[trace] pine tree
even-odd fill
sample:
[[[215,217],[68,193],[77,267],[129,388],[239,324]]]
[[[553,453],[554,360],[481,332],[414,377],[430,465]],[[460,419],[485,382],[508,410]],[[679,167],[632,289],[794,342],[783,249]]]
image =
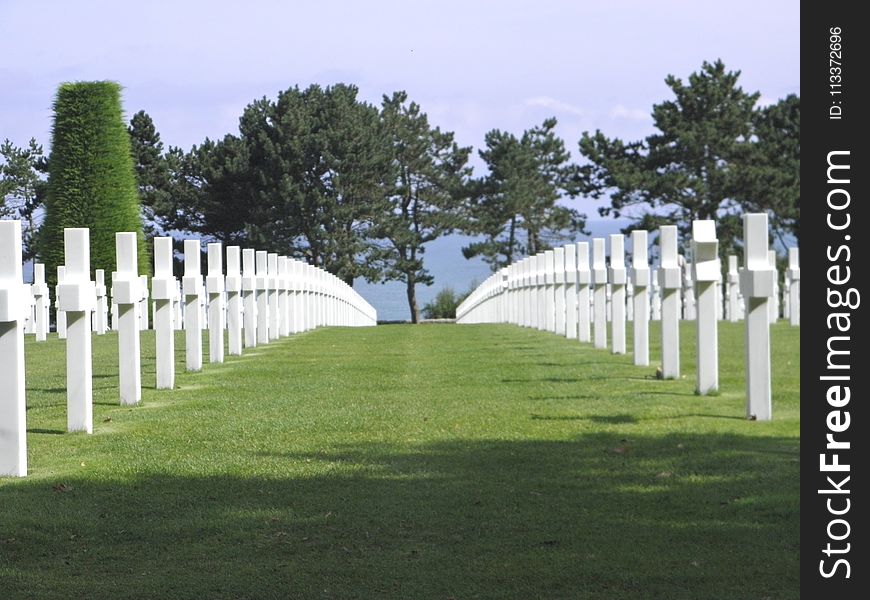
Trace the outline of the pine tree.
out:
[[[746,184],[740,170],[750,164],[752,155],[753,111],[759,95],[746,93],[737,84],[740,73],[727,71],[721,60],[711,64],[704,61],[701,71],[690,75],[687,84],[670,74],[665,81],[676,97],[653,106],[652,117],[659,131],[640,141],[630,143],[608,138],[599,131],[592,135],[585,131],[579,144],[581,152],[590,162],[581,168],[580,190],[594,198],[610,197],[610,205],[599,209],[602,215],[631,218],[633,222],[629,228],[655,229],[662,224],[677,224],[685,244],[690,238],[692,219],[717,219],[717,235],[724,253],[730,252],[743,229],[739,217],[743,210],[738,201]]]
[[[468,233],[484,236],[484,240],[472,243],[462,249],[466,258],[480,256],[495,271],[526,255],[533,255],[584,230],[585,216],[574,209],[557,203],[562,197],[575,195],[573,182],[576,167],[569,162],[571,156],[566,150],[563,140],[555,135],[556,118],[549,118],[540,125],[528,130],[519,138],[510,133],[494,130],[487,133],[485,139],[486,149],[478,152],[489,168],[489,174],[476,182],[477,189],[468,208],[468,223],[464,228]]]
[[[394,181],[386,186],[387,203],[386,210],[376,221],[373,235],[386,241],[376,258],[384,265],[384,279],[404,281],[412,324],[419,321],[419,310],[416,298],[416,284],[430,285],[435,281],[423,265],[425,245],[452,231],[458,224],[458,208],[466,192],[466,184],[471,171],[467,164],[471,148],[458,146],[452,133],[431,127],[426,116],[415,102],[408,103],[406,92],[397,92],[383,99],[381,117],[385,136],[389,142],[393,159]]]

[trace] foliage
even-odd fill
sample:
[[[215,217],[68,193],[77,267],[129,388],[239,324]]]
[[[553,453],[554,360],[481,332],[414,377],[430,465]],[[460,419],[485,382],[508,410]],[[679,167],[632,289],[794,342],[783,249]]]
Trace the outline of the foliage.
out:
[[[157,235],[162,234],[160,216],[172,214],[172,193],[170,183],[170,171],[169,162],[163,148],[163,144],[152,119],[144,110],[139,110],[132,118],[128,127],[132,153],[143,214],[143,222],[146,240],[150,240]]]
[[[556,203],[565,194],[573,197],[576,191],[572,183],[575,171],[563,141],[555,135],[556,118],[549,118],[540,125],[528,130],[519,138],[508,132],[492,129],[485,137],[486,149],[478,152],[489,168],[489,174],[476,182],[477,190],[467,208],[468,223],[465,228],[467,233],[484,236],[484,241],[475,242],[463,248],[465,258],[480,256],[495,271],[510,264],[519,257],[535,254],[550,247],[557,242],[571,238],[578,232],[583,232],[586,217],[573,209]]]
[[[253,194],[247,148],[237,136],[227,135],[222,140],[214,141],[207,138],[202,144],[195,146],[186,154],[175,148],[171,149],[167,159],[173,167],[171,186],[173,193],[172,211],[165,221],[175,229],[192,232],[228,244],[246,244],[257,221],[257,213],[265,210],[252,201]],[[272,251],[286,251],[264,241],[260,247]]]
[[[0,147],[0,205],[0,218],[22,219],[23,257],[25,261],[32,259],[35,254],[37,228],[39,219],[38,210],[41,206],[46,192],[46,183],[44,175],[47,168],[42,146],[38,144],[35,139],[31,138],[26,148],[19,148],[6,139]]]
[[[383,279],[405,281],[412,323],[417,323],[419,316],[415,288],[416,284],[432,285],[433,279],[423,264],[424,245],[454,230],[459,223],[459,206],[466,192],[471,170],[466,164],[472,148],[457,146],[452,132],[443,132],[437,127],[430,126],[427,116],[415,102],[408,102],[407,94],[403,90],[383,99],[381,115],[383,133],[390,146],[393,169],[393,180],[386,183],[385,192],[388,202],[384,207],[385,211],[377,217],[371,235],[386,241],[375,254],[378,262],[383,265]]]
[[[380,116],[376,107],[357,100],[357,87],[338,83],[326,89],[314,84],[303,90],[295,87],[279,93],[276,102],[263,98],[247,106],[240,120],[240,138],[248,153],[252,203],[256,208],[249,234],[250,242],[266,248],[291,249],[310,263],[324,268],[350,284],[357,276],[376,281],[381,276],[371,259],[377,248],[371,232],[375,219],[385,212],[384,185],[393,179],[389,147],[381,131]]]
[[[610,205],[599,209],[602,215],[633,218],[634,222],[627,230],[638,228],[652,229],[665,222],[679,225],[683,245],[688,245],[692,219],[716,219],[720,246],[725,254],[733,252],[735,239],[742,235],[740,199],[746,186],[741,172],[753,159],[753,109],[759,97],[759,93],[747,94],[737,84],[740,72],[727,71],[721,60],[711,64],[704,62],[700,71],[689,75],[688,84],[670,74],[665,81],[676,98],[653,106],[652,117],[658,132],[636,142],[626,143],[618,139],[610,139],[597,130],[594,135],[584,132],[579,144],[581,153],[590,161],[580,169],[579,190],[595,199],[609,196]]]
[[[793,94],[754,113],[754,134],[756,140],[750,162],[741,169],[746,182],[739,199],[740,203],[748,211],[769,213],[770,228],[785,246],[784,234],[791,234],[799,240],[800,230],[800,98]]]
[[[422,312],[425,319],[452,319],[456,317],[456,309],[468,295],[470,293],[459,294],[454,291],[453,288],[448,286],[440,290],[432,301],[423,305]]]
[[[54,117],[45,218],[39,238],[39,256],[46,265],[46,277],[53,286],[56,280],[56,267],[64,262],[64,227],[88,227],[90,231],[91,268],[112,272],[116,268],[115,233],[133,231],[139,234],[139,272],[148,272],[149,264],[145,248],[139,200],[129,138],[122,116],[119,85],[112,81],[67,83],[60,85],[54,104]]]

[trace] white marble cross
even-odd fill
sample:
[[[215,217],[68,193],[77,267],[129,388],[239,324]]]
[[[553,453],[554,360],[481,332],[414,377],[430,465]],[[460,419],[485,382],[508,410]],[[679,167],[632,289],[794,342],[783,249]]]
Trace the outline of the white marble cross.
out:
[[[624,258],[624,234],[610,234],[610,263],[608,271],[608,278],[611,285],[611,323],[612,353],[617,354],[626,354],[626,289],[627,275]]]
[[[303,318],[301,308],[301,287],[300,283],[301,263],[295,259],[290,259],[288,269],[288,277],[290,320],[290,331],[292,335],[303,331],[302,322]]]
[[[267,253],[267,267],[269,316],[268,333],[270,341],[280,338],[281,314],[279,303],[278,253]]]
[[[203,295],[203,284],[201,272],[201,255],[199,239],[186,239],[184,243],[184,260],[183,291],[185,299],[185,309],[184,313],[185,327],[186,369],[190,371],[198,371],[202,369],[202,322],[201,299]]]
[[[104,269],[96,269],[95,274],[96,286],[95,284],[97,302],[96,309],[93,316],[93,324],[94,332],[98,335],[104,335],[107,330],[107,289],[105,283],[105,273]]]
[[[694,220],[692,224],[693,271],[693,279],[695,283],[696,315],[696,393],[704,395],[718,390],[718,325],[716,285],[721,273],[721,266],[718,254],[718,241],[716,235],[715,222],[711,220]]]
[[[0,476],[24,477],[27,473],[25,379],[24,333],[23,329],[26,308],[25,291],[22,274],[22,247],[21,220],[0,220]]]
[[[727,319],[731,322],[737,322],[740,318],[739,295],[739,285],[738,258],[734,255],[728,255],[728,262],[727,285]]]
[[[768,252],[768,222],[766,213],[748,213],[743,215],[744,233],[744,267],[740,272],[740,284],[745,303],[746,346],[745,351],[747,402],[747,417],[751,419],[770,420],[772,415],[770,357],[770,312],[769,305],[774,294],[775,272],[770,264]]]
[[[35,327],[36,341],[45,341],[49,328],[49,290],[45,280],[45,265],[41,263],[34,263],[34,275],[33,292],[36,306],[35,315]]]
[[[226,296],[227,306],[226,311],[228,346],[228,355],[242,355],[242,304],[241,249],[237,246],[228,246],[226,250]]]
[[[607,281],[607,274],[605,258],[605,238],[594,238],[592,248],[592,282],[594,286],[593,297],[593,331],[594,335],[593,348],[603,349],[607,347],[606,307],[607,299],[606,289]]]
[[[768,260],[771,268],[774,272],[774,278],[772,299],[768,304],[768,308],[770,315],[770,323],[773,324],[778,321],[780,314],[780,294],[776,252],[773,250],[768,250]]]
[[[577,273],[577,261],[576,246],[572,243],[563,247],[565,267],[564,265],[565,281],[565,303],[566,327],[565,334],[567,339],[577,339],[578,335],[578,317],[577,298],[578,294]]]
[[[113,274],[112,289],[113,298],[118,306],[118,343],[120,404],[125,405],[135,405],[141,400],[140,336],[140,310],[145,306],[142,302],[144,295],[137,265],[137,237],[135,232],[119,232],[115,234],[116,248],[116,270]]]
[[[632,266],[630,274],[633,287],[633,353],[634,365],[645,366],[649,365],[649,298],[650,272],[648,264],[648,232],[644,230],[635,230],[631,232],[632,246]]]
[[[258,309],[258,298],[257,282],[255,271],[255,250],[251,249],[244,249],[242,252],[243,266],[242,275],[242,292],[244,316],[243,318],[244,346],[247,348],[256,347],[257,343]]]
[[[154,237],[154,274],[151,295],[154,301],[154,323],[156,347],[156,389],[173,389],[175,382],[175,351],[174,336],[176,312],[173,304],[178,298],[178,283],[173,273],[173,241],[171,237]]]
[[[789,281],[789,296],[790,312],[789,317],[790,325],[795,326],[800,325],[800,277],[799,254],[799,248],[793,247],[789,249],[789,264],[787,273]]]
[[[67,320],[65,312],[60,307],[59,297],[58,293],[60,285],[64,282],[66,268],[62,265],[57,267],[57,284],[55,287],[55,308],[56,332],[58,336],[58,339],[67,339]]]
[[[142,298],[140,302],[140,309],[139,313],[140,319],[140,326],[141,330],[146,330],[150,329],[149,304],[150,292],[149,294],[148,275],[140,275],[140,288],[142,291]]]
[[[543,307],[544,311],[543,318],[543,327],[545,331],[551,332],[555,332],[555,285],[554,276],[555,266],[554,253],[551,249],[543,252],[544,297],[544,302]]]
[[[89,230],[85,228],[65,228],[64,233],[65,263],[64,280],[58,286],[58,308],[66,313],[67,387],[68,431],[82,431],[92,433],[93,425],[91,312],[95,309],[96,301],[95,283],[90,278]]]
[[[278,287],[278,305],[280,313],[280,336],[285,337],[290,334],[290,317],[289,304],[288,277],[289,259],[284,256],[278,256],[278,275],[277,279]]]
[[[578,309],[578,341],[583,342],[591,342],[591,316],[590,312],[591,296],[592,272],[590,269],[590,248],[588,242],[576,242],[576,250],[578,293],[577,297]]]
[[[206,289],[208,296],[209,353],[210,363],[224,363],[224,330],[225,326],[224,319],[223,294],[225,289],[225,282],[223,272],[223,248],[220,242],[207,244],[208,273],[206,279]]]
[[[677,244],[677,226],[661,226],[659,232],[660,256],[660,266],[658,271],[661,294],[661,327],[662,377],[666,379],[676,379],[680,378],[679,343],[680,301],[680,293],[682,286],[681,268],[678,261]]]
[[[269,334],[270,315],[269,306],[269,285],[270,281],[268,275],[268,253],[265,251],[256,251],[256,275],[257,297],[257,340],[258,344],[264,344],[268,343],[270,339]]]
[[[533,294],[533,268],[534,264],[531,257],[527,257],[522,260],[521,276],[522,298],[522,325],[528,328],[532,327],[533,317],[533,302],[532,298]]]

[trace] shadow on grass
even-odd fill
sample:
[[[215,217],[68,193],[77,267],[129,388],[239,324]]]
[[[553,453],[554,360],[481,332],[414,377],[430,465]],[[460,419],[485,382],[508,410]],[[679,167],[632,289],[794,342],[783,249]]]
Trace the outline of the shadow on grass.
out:
[[[399,446],[374,444],[339,445],[313,452],[250,451],[239,456],[253,476],[225,473],[191,476],[146,471],[155,464],[144,460],[139,475],[3,482],[0,521],[0,572],[7,597],[90,597],[255,598],[681,598],[795,597],[798,589],[798,440],[791,438],[706,435],[625,436],[596,432],[571,441],[461,441]],[[631,422],[619,416],[590,418],[609,423]]]
[[[61,435],[67,433],[65,430],[54,429],[36,428],[28,428],[26,433],[41,434],[46,434]]]

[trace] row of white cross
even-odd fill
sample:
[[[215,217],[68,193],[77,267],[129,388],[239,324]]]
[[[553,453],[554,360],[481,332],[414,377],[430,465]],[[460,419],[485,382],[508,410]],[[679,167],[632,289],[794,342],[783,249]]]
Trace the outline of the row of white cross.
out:
[[[680,378],[679,343],[679,322],[682,308],[690,301],[694,307],[690,318],[696,322],[697,352],[696,392],[703,395],[718,390],[718,320],[722,313],[720,283],[722,279],[715,224],[713,220],[693,220],[691,277],[686,277],[682,271],[685,263],[678,254],[677,226],[662,226],[659,230],[659,269],[650,270],[647,252],[648,231],[632,231],[632,268],[625,267],[624,235],[610,235],[610,264],[605,257],[605,238],[594,238],[591,244],[582,241],[531,256],[500,270],[477,287],[456,310],[458,324],[503,322],[548,331],[584,342],[592,342],[595,348],[607,348],[608,321],[610,325],[612,353],[626,354],[626,312],[632,313],[634,365],[649,365],[648,323],[652,307],[653,317],[661,320],[661,376],[666,379]],[[744,214],[744,267],[738,271],[736,257],[729,257],[726,313],[731,321],[746,317],[747,417],[765,421],[772,418],[770,377],[769,324],[778,317],[775,256],[768,246],[767,214]],[[784,286],[788,291],[785,306],[792,325],[800,324],[800,273],[797,248],[791,248]],[[633,290],[630,300],[625,296],[628,286]]]
[[[377,311],[347,284],[322,269],[273,253],[231,246],[226,248],[226,272],[222,243],[209,243],[207,248],[208,268],[204,284],[200,268],[201,242],[195,239],[184,240],[184,272],[180,288],[173,274],[173,243],[171,237],[154,238],[154,274],[149,295],[147,280],[138,273],[136,233],[116,233],[117,270],[112,273],[112,303],[117,307],[113,327],[118,330],[120,404],[135,405],[141,400],[140,330],[147,327],[147,298],[153,299],[156,349],[156,388],[171,389],[175,386],[174,330],[182,302],[185,334],[185,362],[187,371],[202,370],[202,305],[207,302],[210,362],[223,362],[226,330],[228,354],[240,355],[244,349],[321,326],[375,326]],[[37,340],[44,340],[48,329],[48,295],[43,265],[35,265],[33,286],[22,283],[21,221],[0,221],[0,475],[25,476],[27,471],[26,452],[24,342],[25,322],[31,317]],[[106,333],[107,292],[99,272],[97,282],[90,280],[89,230],[85,228],[64,229],[65,263],[56,290],[57,330],[66,339],[67,431],[93,432],[92,362],[91,339],[93,325],[99,333]]]

